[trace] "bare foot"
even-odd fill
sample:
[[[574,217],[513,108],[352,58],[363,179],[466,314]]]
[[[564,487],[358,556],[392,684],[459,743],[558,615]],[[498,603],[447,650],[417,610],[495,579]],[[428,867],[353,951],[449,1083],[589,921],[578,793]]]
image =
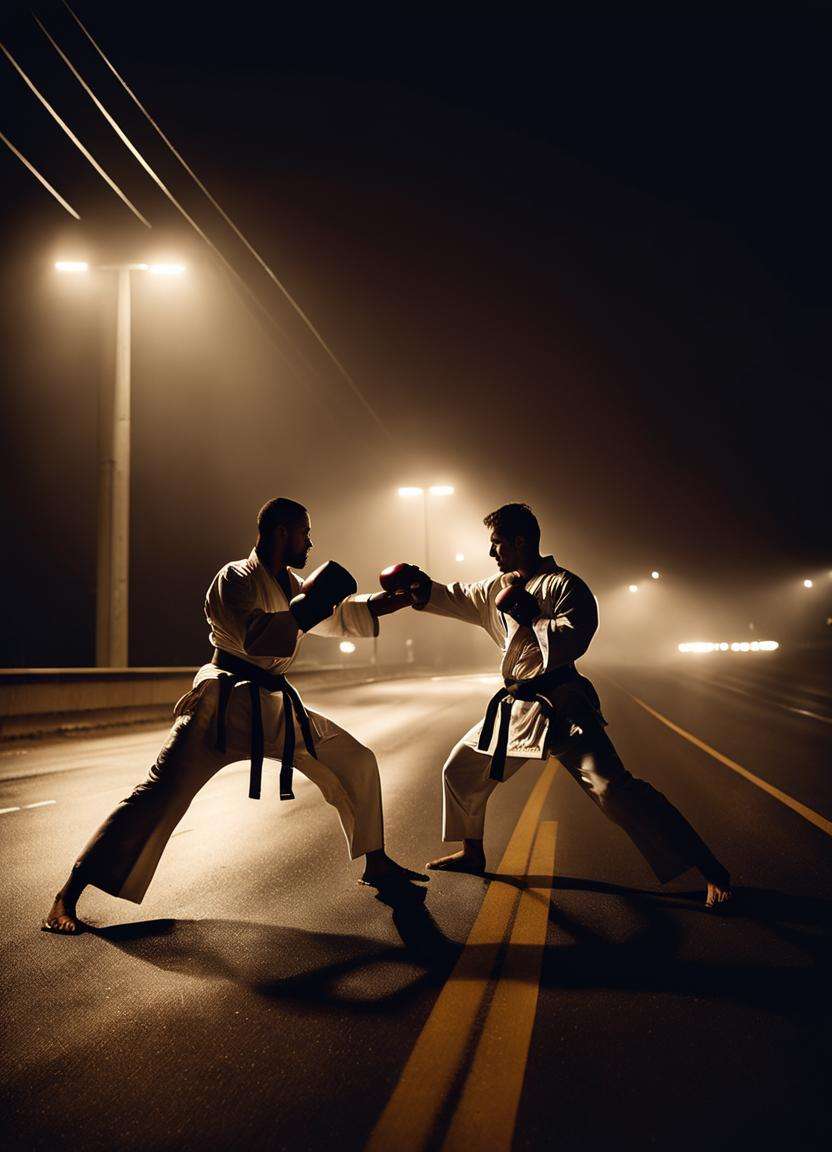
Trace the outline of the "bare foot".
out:
[[[708,881],[705,903],[707,909],[723,908],[731,903],[734,898],[733,890],[728,886],[720,886]]]
[[[67,903],[62,896],[58,894],[46,918],[42,921],[41,930],[66,935],[74,935],[83,931],[83,923],[77,918],[75,906]]]
[[[383,852],[374,852],[367,855],[365,869],[359,883],[374,887],[379,887],[389,883],[404,882],[427,882],[430,877],[409,869],[399,864]]]
[[[463,848],[457,852],[428,862],[426,866],[428,870],[437,870],[457,872],[482,873],[485,868],[485,854],[481,851],[473,851],[467,848]]]

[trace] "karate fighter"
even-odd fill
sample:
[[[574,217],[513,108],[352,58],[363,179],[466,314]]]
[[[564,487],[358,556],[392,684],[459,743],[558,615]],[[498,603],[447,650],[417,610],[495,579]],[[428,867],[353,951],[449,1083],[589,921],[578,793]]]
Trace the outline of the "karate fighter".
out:
[[[356,583],[343,567],[330,560],[302,581],[292,569],[305,567],[312,546],[309,512],[297,502],[282,498],[269,501],[258,513],[258,541],[248,558],[225,565],[214,579],[204,600],[214,657],[197,672],[192,690],[175,705],[172,730],[148,775],[102,824],[82,852],[42,925],[43,929],[73,935],[83,926],[76,913],[77,901],[87,885],[140,904],[171,834],[200,788],[228,762],[251,759],[250,797],[260,798],[263,756],[280,760],[280,800],[292,800],[292,765],[317,785],[327,802],[337,810],[352,859],[365,856],[363,883],[379,887],[390,881],[428,879],[397,864],[384,851],[381,787],[375,754],[326,717],[305,709],[297,693],[285,677],[307,632],[325,636],[370,637],[378,634],[378,618],[411,603],[408,594],[355,595]]]
[[[490,701],[484,719],[470,730],[453,749],[444,767],[443,840],[463,842],[461,850],[429,862],[428,869],[481,872],[485,867],[483,837],[486,803],[499,782],[514,775],[528,761],[555,755],[604,814],[628,834],[662,884],[695,866],[707,883],[706,905],[709,909],[731,900],[730,876],[678,810],[661,793],[626,770],[607,735],[597,692],[589,680],[577,672],[574,662],[586,652],[599,623],[596,600],[585,582],[539,552],[540,528],[529,506],[512,502],[485,517],[484,524],[490,531],[490,556],[496,560],[499,573],[474,583],[438,584],[413,565],[397,564],[382,573],[382,586],[390,592],[408,587],[415,609],[481,626],[502,650],[501,674],[505,684]]]

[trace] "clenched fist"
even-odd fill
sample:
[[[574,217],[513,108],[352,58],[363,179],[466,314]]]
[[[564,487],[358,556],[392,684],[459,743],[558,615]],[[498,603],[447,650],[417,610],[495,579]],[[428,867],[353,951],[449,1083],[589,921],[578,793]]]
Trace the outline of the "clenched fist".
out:
[[[496,608],[506,615],[511,616],[520,626],[530,626],[541,614],[536,598],[524,588],[521,583],[512,583],[502,589],[498,594],[495,601]]]
[[[394,594],[406,594],[411,605],[415,607],[421,607],[426,604],[430,596],[431,581],[428,575],[416,565],[405,563],[397,563],[386,568],[380,573],[379,580],[382,588],[387,592]]]

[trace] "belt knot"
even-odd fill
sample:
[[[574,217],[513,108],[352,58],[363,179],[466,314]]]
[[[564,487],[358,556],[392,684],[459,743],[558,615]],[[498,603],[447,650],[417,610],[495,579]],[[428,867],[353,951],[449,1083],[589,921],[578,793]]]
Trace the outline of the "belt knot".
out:
[[[251,703],[251,740],[249,797],[259,800],[264,756],[264,737],[260,691],[261,687],[270,692],[280,691],[283,697],[284,739],[279,780],[279,794],[281,800],[295,799],[292,786],[295,751],[294,719],[297,718],[307,751],[317,758],[309,717],[298,692],[283,675],[270,673],[250,662],[215,648],[211,662],[221,670],[217,717],[216,748],[226,751],[226,713],[232,690],[237,683],[248,681]]]

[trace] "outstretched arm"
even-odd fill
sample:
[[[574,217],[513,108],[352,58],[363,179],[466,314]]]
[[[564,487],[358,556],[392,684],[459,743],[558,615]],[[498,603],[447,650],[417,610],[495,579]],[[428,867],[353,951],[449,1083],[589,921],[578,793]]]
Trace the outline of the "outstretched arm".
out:
[[[489,630],[489,587],[493,582],[492,578],[469,584],[457,582],[445,585],[430,580],[414,597],[414,609],[478,625]]]
[[[405,563],[398,563],[385,568],[380,575],[380,583],[386,592],[397,598],[402,592],[416,610],[444,616],[481,626],[492,632],[492,613],[489,603],[489,593],[495,582],[495,577],[470,584],[456,583],[444,585],[434,581],[416,565]]]
[[[372,595],[368,594],[349,595],[336,605],[331,615],[310,629],[311,634],[319,636],[351,638],[367,638],[377,636],[379,632],[378,619],[371,606]]]

